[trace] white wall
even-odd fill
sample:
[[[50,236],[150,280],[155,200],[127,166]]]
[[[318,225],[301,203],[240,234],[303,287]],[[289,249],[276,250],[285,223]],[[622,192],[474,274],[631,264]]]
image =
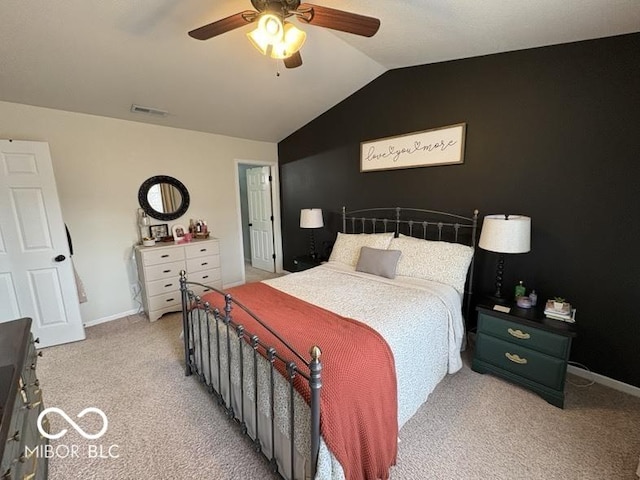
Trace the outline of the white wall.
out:
[[[74,262],[87,291],[88,302],[80,306],[84,323],[111,318],[138,308],[130,292],[130,284],[136,282],[135,265],[132,259],[132,247],[138,240],[136,212],[138,207],[137,194],[141,182],[154,175],[170,175],[181,181],[190,192],[191,204],[185,216],[170,223],[188,224],[189,218],[205,218],[214,237],[220,238],[223,283],[227,285],[239,282],[243,279],[241,234],[238,222],[234,159],[277,162],[277,144],[247,140],[198,132],[4,102],[0,102],[0,139],[49,141],[63,216],[73,237],[74,247]]]

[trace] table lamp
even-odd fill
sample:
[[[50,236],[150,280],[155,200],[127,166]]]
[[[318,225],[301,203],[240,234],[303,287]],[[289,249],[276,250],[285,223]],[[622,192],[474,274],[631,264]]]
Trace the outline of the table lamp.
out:
[[[322,210],[318,208],[312,208],[310,209],[301,209],[300,218],[300,228],[306,229],[310,229],[310,247],[309,256],[314,259],[318,258],[315,249],[315,241],[313,228],[315,229],[323,227],[323,221]]]
[[[499,253],[497,268],[496,279],[496,290],[493,296],[497,302],[504,302],[505,298],[502,293],[502,285],[504,266],[504,260],[505,254],[513,254],[526,253],[530,251],[531,224],[530,217],[519,215],[498,214],[485,216],[479,241],[478,246],[483,249],[489,251]]]

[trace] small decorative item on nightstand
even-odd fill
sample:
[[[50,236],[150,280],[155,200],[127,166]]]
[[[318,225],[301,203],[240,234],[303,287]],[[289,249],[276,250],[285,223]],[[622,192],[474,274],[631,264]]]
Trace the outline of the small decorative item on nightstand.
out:
[[[575,317],[576,309],[572,308],[571,304],[567,302],[562,298],[557,297],[553,300],[548,300],[545,306],[544,314],[548,318],[573,323],[575,322]]]
[[[526,296],[522,295],[523,296],[519,296],[516,298],[516,302],[518,307],[528,309],[532,307],[532,304],[530,298]]]

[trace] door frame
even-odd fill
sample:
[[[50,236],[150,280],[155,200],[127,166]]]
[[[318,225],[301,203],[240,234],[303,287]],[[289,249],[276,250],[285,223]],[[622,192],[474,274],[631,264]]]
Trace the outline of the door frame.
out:
[[[238,231],[238,237],[239,245],[244,246],[241,211],[241,206],[240,179],[239,170],[240,164],[258,167],[267,166],[271,167],[272,182],[271,183],[272,213],[274,218],[273,225],[273,235],[275,259],[275,267],[276,273],[283,273],[283,258],[280,209],[280,191],[278,161],[268,161],[252,160],[234,159],[234,169],[236,200],[236,214],[239,228]],[[239,248],[239,261],[242,280],[241,283],[245,283],[246,279],[245,271],[244,248]]]

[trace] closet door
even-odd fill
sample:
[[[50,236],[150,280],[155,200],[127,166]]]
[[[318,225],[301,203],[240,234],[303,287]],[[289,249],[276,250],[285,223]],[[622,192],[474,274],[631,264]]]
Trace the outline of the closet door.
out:
[[[85,339],[85,335],[79,308],[78,298],[66,234],[61,212],[48,144],[44,142],[35,142],[0,140],[0,322],[11,320],[27,316],[33,318],[32,327],[34,337],[40,337],[40,347],[48,346]]]

